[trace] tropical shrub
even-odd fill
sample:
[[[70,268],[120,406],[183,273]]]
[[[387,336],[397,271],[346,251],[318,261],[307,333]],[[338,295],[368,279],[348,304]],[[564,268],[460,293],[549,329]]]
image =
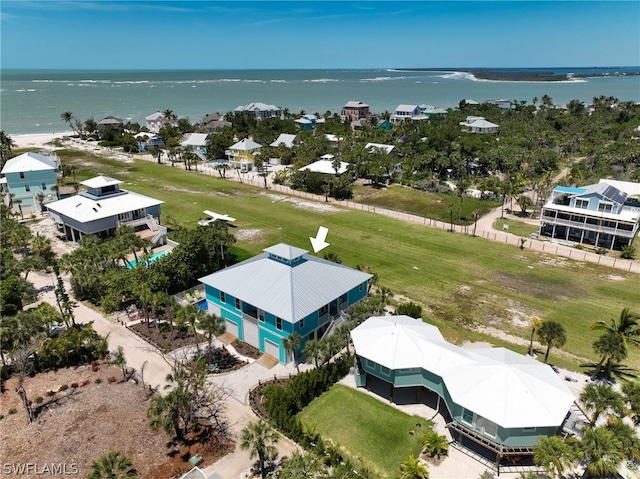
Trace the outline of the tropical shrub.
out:
[[[627,245],[622,248],[621,253],[621,258],[625,259],[634,260],[636,257],[636,247],[633,245]]]
[[[448,453],[449,445],[446,437],[437,433],[436,431],[430,430],[425,433],[423,443],[423,447],[427,455],[432,458],[439,459],[447,455]]]
[[[413,318],[421,318],[422,314],[422,308],[419,304],[412,302],[407,303],[400,304],[396,309],[396,313],[399,315],[404,315],[409,316]]]

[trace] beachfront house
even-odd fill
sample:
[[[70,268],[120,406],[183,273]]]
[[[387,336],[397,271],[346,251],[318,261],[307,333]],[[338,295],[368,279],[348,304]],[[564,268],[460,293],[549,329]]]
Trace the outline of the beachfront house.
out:
[[[534,454],[532,449],[540,437],[552,436],[562,431],[575,398],[564,382],[549,365],[504,348],[463,348],[447,342],[436,327],[407,316],[385,316],[370,318],[351,331],[356,357],[354,374],[357,386],[366,388],[398,404],[424,403],[439,411],[443,416],[454,439],[463,446],[470,445],[475,450],[480,447],[491,453],[497,464],[504,458],[513,460]]]
[[[436,117],[445,117],[448,115],[448,111],[446,109],[434,106],[423,104],[419,105],[419,109],[422,115],[426,116],[427,118]]]
[[[275,105],[258,102],[253,102],[246,105],[241,105],[233,109],[235,113],[254,116],[258,120],[263,120],[271,118],[277,118],[281,116],[283,112],[282,108]]]
[[[303,114],[300,118],[293,120],[299,128],[304,131],[314,131],[316,124],[321,124],[325,122],[324,118],[318,118],[312,114]]]
[[[158,110],[154,113],[146,117],[146,126],[149,131],[153,133],[157,133],[167,124],[174,126],[178,125],[174,119],[166,117],[165,113]]]
[[[370,118],[372,115],[369,109],[369,105],[365,104],[360,101],[348,101],[343,107],[341,113],[341,120],[346,121],[353,122],[357,120]]]
[[[394,145],[383,144],[375,143],[367,143],[364,148],[366,152],[367,151],[373,153],[377,152],[381,152],[385,154],[391,154],[397,157],[397,150]]]
[[[46,205],[58,228],[60,235],[71,241],[78,242],[83,235],[92,234],[100,236],[109,236],[114,234],[118,226],[127,225],[134,229],[137,235],[157,245],[166,244],[167,229],[160,224],[160,206],[163,201],[119,188],[123,181],[105,176],[98,176],[80,183],[85,186],[86,190],[76,195],[53,202]]]
[[[239,169],[244,172],[251,171],[253,168],[255,156],[259,154],[262,146],[254,141],[251,136],[236,143],[225,150],[230,167],[233,168]]]
[[[217,112],[215,113],[208,114],[201,120],[200,125],[201,129],[203,129],[208,133],[213,133],[217,132],[221,130],[227,126],[232,126],[232,124],[224,119],[224,116]]]
[[[467,116],[466,120],[458,124],[463,126],[463,131],[479,134],[494,134],[498,132],[498,125],[488,121],[485,118],[477,116]]]
[[[295,332],[302,338],[297,355],[308,339],[320,339],[344,310],[366,297],[369,279],[372,275],[308,254],[307,250],[281,243],[265,249],[263,253],[200,279],[205,288],[208,311],[224,319],[226,331],[234,336],[285,363],[291,360],[283,345],[283,340]]]
[[[119,118],[112,116],[108,116],[97,122],[97,128],[101,136],[106,131],[111,130],[115,132],[123,132],[124,128],[123,120]]]
[[[511,107],[512,102],[508,99],[489,99],[484,102],[493,105],[498,106],[503,112],[509,110]]]
[[[398,124],[406,120],[417,120],[426,119],[427,117],[423,116],[418,105],[412,105],[402,104],[397,106],[393,113],[390,117],[390,121],[395,124]]]
[[[550,198],[541,210],[539,234],[553,239],[567,242],[578,243],[609,249],[618,249],[632,244],[638,233],[640,225],[640,183],[602,179],[599,183],[578,187],[557,186],[553,191]]]
[[[133,136],[137,141],[139,150],[142,151],[148,150],[155,147],[161,148],[164,147],[164,143],[162,139],[158,134],[149,132],[141,132]]]
[[[55,153],[38,153],[28,152],[7,160],[1,171],[0,184],[4,192],[9,195],[10,203],[14,212],[28,215],[43,211],[43,205],[57,199],[57,195],[55,189],[60,168],[60,161]]]

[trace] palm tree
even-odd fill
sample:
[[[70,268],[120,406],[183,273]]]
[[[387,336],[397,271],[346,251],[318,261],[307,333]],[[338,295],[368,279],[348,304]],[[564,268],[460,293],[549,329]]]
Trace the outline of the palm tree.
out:
[[[543,320],[535,316],[531,318],[530,324],[532,329],[531,330],[530,342],[529,349],[529,355],[533,357],[533,341],[535,330],[540,327],[543,323]]]
[[[541,343],[547,346],[546,353],[545,352],[544,362],[547,363],[549,354],[551,347],[562,347],[567,341],[565,328],[560,323],[553,321],[545,321],[540,327],[538,331],[538,337]]]
[[[606,412],[613,414],[622,416],[625,412],[625,402],[623,396],[612,388],[610,385],[602,383],[590,383],[584,389],[580,396],[580,400],[587,410],[591,411],[590,421],[594,427],[602,414]]]
[[[75,135],[75,128],[72,120],[74,119],[73,114],[73,113],[69,111],[65,111],[60,115],[62,120],[69,125]]]
[[[638,461],[640,458],[640,439],[634,427],[628,424],[621,419],[617,418],[605,424],[605,428],[611,431],[616,438],[621,441],[622,451],[623,455],[629,460],[634,461]]]
[[[319,360],[323,354],[323,348],[319,341],[313,339],[306,342],[302,352],[308,359],[312,359],[317,369]]]
[[[131,458],[121,456],[119,451],[111,451],[102,457],[91,465],[92,471],[88,474],[87,479],[118,479],[133,478],[137,477],[137,473],[135,469]]]
[[[552,477],[560,476],[573,465],[572,450],[567,443],[557,436],[550,436],[548,437],[540,437],[537,444],[533,448],[534,455],[533,458],[534,463],[542,467],[544,471]]]
[[[302,337],[298,333],[294,332],[287,337],[283,339],[283,345],[286,351],[287,351],[287,355],[291,354],[297,371],[299,374],[299,367],[296,358],[296,350],[299,348]]]
[[[214,314],[210,313],[197,319],[197,327],[203,331],[206,338],[208,342],[208,348],[210,349],[212,344],[213,338],[224,331],[224,325],[222,319]]]
[[[123,375],[123,379],[126,380],[127,378],[127,363],[123,347],[118,345],[118,348],[111,352],[111,364],[115,365],[121,368]]]
[[[583,477],[597,476],[596,477],[613,475],[616,474],[618,467],[625,458],[622,452],[622,443],[610,430],[603,427],[594,428],[589,426],[585,428],[582,439],[578,444],[576,454],[578,458],[586,463],[586,469]]]
[[[613,366],[614,363],[618,363],[627,357],[627,351],[625,347],[623,338],[614,332],[608,331],[599,338],[593,343],[593,350],[601,357],[596,367],[592,376],[592,380],[595,380],[600,374],[602,367],[605,362],[607,366],[606,371],[606,375],[607,379],[610,379]]]
[[[597,321],[590,326],[590,330],[599,330],[614,333],[620,336],[623,341],[626,350],[628,343],[630,343],[640,347],[640,316],[631,312],[629,308],[622,308],[620,315],[619,320],[612,319],[609,325],[602,321]]]
[[[446,436],[438,434],[436,431],[430,430],[425,433],[423,441],[423,448],[428,456],[434,458],[440,458],[447,455],[449,446]]]
[[[636,425],[640,425],[640,383],[636,382],[629,381],[622,384],[622,392],[625,398],[628,403],[629,407],[628,415]]]
[[[12,154],[12,148],[16,146],[16,144],[14,140],[2,130],[0,133],[0,169],[3,167],[7,160],[11,158]]]
[[[241,450],[249,451],[251,460],[257,456],[262,479],[266,478],[265,461],[277,453],[277,449],[275,445],[279,439],[278,433],[274,430],[264,421],[258,419],[258,421],[250,423],[241,431],[240,446]]]
[[[411,454],[407,460],[400,464],[401,474],[402,479],[427,479],[429,476],[428,470],[426,465],[420,462],[418,458],[416,458]]]
[[[280,473],[280,479],[300,479],[298,478],[312,479],[328,477],[324,468],[324,464],[319,461],[318,458],[310,453],[302,453],[296,449],[290,457],[284,462],[283,467]]]

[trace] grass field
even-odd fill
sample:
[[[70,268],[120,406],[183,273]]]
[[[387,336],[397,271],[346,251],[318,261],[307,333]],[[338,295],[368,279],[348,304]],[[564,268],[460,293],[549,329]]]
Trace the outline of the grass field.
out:
[[[538,233],[539,229],[538,226],[529,224],[522,221],[511,219],[499,219],[494,223],[494,228],[498,230],[503,231],[503,227],[505,224],[508,225],[508,232],[521,237],[530,238],[532,233]]]
[[[623,307],[639,309],[640,276],[588,263],[584,263],[486,240],[403,222],[371,213],[332,207],[331,212],[310,208],[310,203],[286,201],[282,195],[277,197],[262,189],[144,161],[125,163],[102,159],[85,152],[59,151],[64,163],[77,165],[77,178],[85,179],[101,172],[122,180],[125,188],[163,200],[162,221],[167,224],[195,226],[205,208],[237,218],[235,233],[240,238],[248,229],[257,233],[237,242],[235,250],[240,260],[251,256],[278,242],[285,242],[310,250],[309,236],[315,236],[319,225],[329,228],[327,240],[331,245],[327,250],[337,253],[346,265],[366,264],[379,275],[381,285],[424,305],[426,319],[439,327],[448,339],[458,343],[464,340],[488,340],[483,336],[472,331],[476,325],[487,325],[528,340],[529,334],[528,321],[532,315],[562,323],[567,331],[568,341],[562,352],[551,350],[550,362],[578,371],[582,362],[596,360],[591,344],[599,336],[588,328],[593,321],[617,318]],[[640,352],[634,348],[625,364],[640,370]],[[493,344],[507,344],[492,339]],[[524,352],[524,346],[513,348]]]
[[[462,202],[462,211],[460,211],[461,202],[458,196],[439,193],[431,193],[400,185],[393,185],[382,188],[375,188],[368,186],[356,185],[354,189],[354,201],[365,204],[378,206],[392,210],[404,212],[434,219],[444,222],[450,222],[453,217],[453,224],[472,224],[475,212],[482,216],[500,204],[496,202],[482,201],[474,198],[465,197]]]
[[[308,427],[312,427],[326,440],[330,440],[333,444],[342,445],[352,459],[360,460],[381,479],[400,477],[400,463],[406,460],[410,454],[418,456],[422,447],[423,434],[430,425],[425,419],[417,416],[410,416],[366,394],[342,385],[335,386],[315,400],[299,414],[302,423]],[[425,426],[420,430],[415,425],[419,422]],[[413,436],[408,433],[412,430],[416,431]]]

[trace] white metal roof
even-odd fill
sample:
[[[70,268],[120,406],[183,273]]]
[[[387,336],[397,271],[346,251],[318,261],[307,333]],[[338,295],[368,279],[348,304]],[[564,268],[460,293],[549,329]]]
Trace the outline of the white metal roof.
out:
[[[401,104],[396,107],[395,111],[398,112],[414,112],[419,107],[416,105]]]
[[[91,178],[85,181],[81,182],[81,184],[86,186],[90,188],[101,188],[107,186],[111,186],[120,184],[124,183],[121,181],[105,175],[99,175],[99,176]]]
[[[282,144],[287,147],[290,148],[294,146],[294,142],[296,138],[296,135],[292,134],[281,133],[275,141],[270,144],[270,146],[275,147],[280,146],[278,145]]]
[[[608,179],[600,179],[598,183],[606,183],[617,188],[622,191],[628,194],[629,196],[640,195],[640,183]]]
[[[146,117],[145,119],[149,121],[153,121],[161,118],[165,118],[165,114],[163,112],[157,111],[156,112]]]
[[[106,196],[95,199],[89,198],[81,194],[45,204],[49,210],[80,222],[85,223],[114,216],[143,208],[146,208],[162,204],[163,201],[128,191],[123,190],[122,194],[118,194],[111,196]]]
[[[253,102],[246,105],[241,105],[235,108],[234,111],[242,112],[243,111],[279,111],[282,109],[275,105],[271,104],[267,104],[259,102]]]
[[[263,146],[249,139],[245,138],[228,148],[229,150],[242,151],[249,151],[257,149]]]
[[[295,247],[284,243],[280,243],[262,250],[270,254],[278,256],[285,259],[290,260],[301,257],[309,251],[304,249]]]
[[[296,322],[321,308],[371,278],[370,274],[319,258],[309,254],[303,254],[303,261],[291,266],[275,259],[269,257],[269,251],[280,251],[289,247],[295,253],[299,249],[286,245],[276,245],[263,253],[233,266],[199,279],[201,282],[277,316],[291,323]]]
[[[200,147],[206,146],[208,138],[209,138],[209,134],[205,133],[191,133],[185,140],[180,143],[181,146],[202,146]]]
[[[404,316],[371,317],[353,330],[351,334],[357,354],[391,369],[420,368],[434,373],[441,377],[454,402],[506,428],[560,426],[575,397],[549,365],[503,348],[464,349],[445,341],[437,328],[418,320]]]
[[[365,146],[365,150],[371,151],[376,150],[374,149],[380,150],[388,154],[396,148],[392,145],[373,143],[367,143]]]
[[[326,159],[322,159],[317,161],[303,167],[298,170],[304,170],[321,173],[330,174],[336,174],[336,171],[333,166],[333,161]],[[340,161],[340,166],[337,172],[338,175],[345,173],[348,169],[349,163]]]
[[[31,152],[27,152],[16,157],[9,159],[5,164],[1,172],[2,174],[13,173],[17,173],[31,171],[55,170],[57,166],[54,160],[44,155]]]
[[[369,105],[362,103],[364,102],[358,101],[349,101],[345,104],[344,108],[351,108],[368,107]]]

